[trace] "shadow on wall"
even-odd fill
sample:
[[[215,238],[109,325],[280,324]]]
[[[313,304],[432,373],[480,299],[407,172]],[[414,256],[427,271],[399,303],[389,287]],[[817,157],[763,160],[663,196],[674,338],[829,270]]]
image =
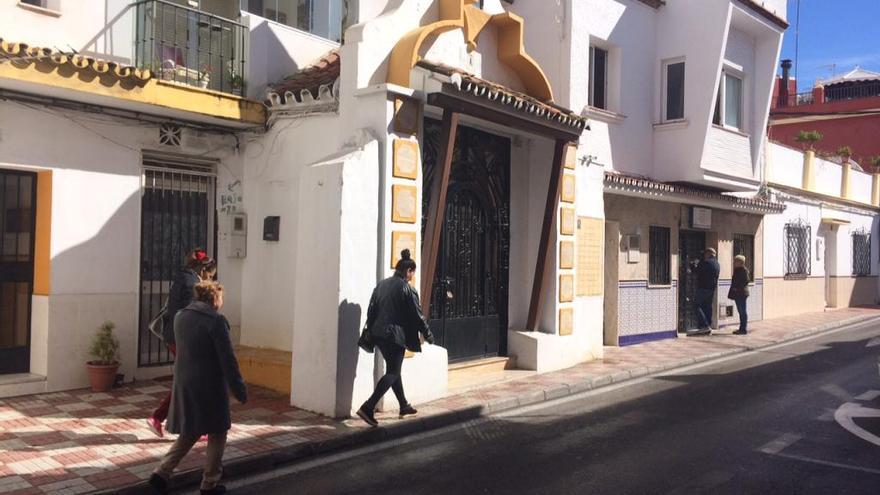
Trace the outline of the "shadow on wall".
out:
[[[45,363],[31,362],[32,370],[47,372],[49,390],[71,389],[89,385],[84,363],[89,360],[88,349],[93,335],[104,321],[113,321],[116,326],[115,333],[120,342],[120,373],[125,373],[127,381],[131,380],[137,367],[139,261],[140,257],[138,212],[140,207],[140,195],[136,191],[123,200],[92,237],[53,256],[51,260],[51,284],[48,308],[48,328],[39,328],[32,323],[32,345],[44,347],[31,355],[45,356]],[[93,206],[85,198],[78,208],[68,204],[56,205],[53,209],[55,214],[52,220],[53,242],[67,230],[61,226],[67,223],[70,215],[76,216],[79,208],[84,218],[95,219]],[[71,231],[76,232],[89,227],[84,221]],[[113,201],[113,198],[102,197],[101,201]],[[59,218],[58,211],[68,211]],[[60,201],[57,193],[53,200]]]
[[[357,344],[360,334],[360,326],[362,311],[360,305],[345,300],[340,303],[338,311],[337,368],[337,388],[335,417],[347,417],[351,413],[354,386],[360,349]]]

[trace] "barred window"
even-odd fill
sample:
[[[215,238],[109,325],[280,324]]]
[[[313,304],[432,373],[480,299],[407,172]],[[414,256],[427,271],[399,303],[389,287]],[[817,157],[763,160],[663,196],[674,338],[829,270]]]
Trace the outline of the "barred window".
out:
[[[671,259],[670,252],[670,228],[651,226],[649,234],[649,283],[659,285],[667,285],[671,283],[670,268]]]
[[[785,268],[785,276],[791,278],[805,278],[810,275],[810,256],[811,230],[809,225],[792,223],[785,226],[784,240],[785,239],[784,252],[785,258],[784,262]]]
[[[754,271],[754,236],[746,234],[733,234],[733,256],[742,255],[746,258],[745,266],[749,273],[750,281],[754,281],[755,274]]]
[[[857,232],[852,234],[853,252],[853,275],[860,276],[866,276],[871,274],[871,243],[870,234],[863,232]]]

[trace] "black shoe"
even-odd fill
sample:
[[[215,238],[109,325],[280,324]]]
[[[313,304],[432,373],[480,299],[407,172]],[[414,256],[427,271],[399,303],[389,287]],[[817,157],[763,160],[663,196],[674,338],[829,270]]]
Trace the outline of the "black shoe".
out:
[[[399,413],[399,418],[402,419],[406,416],[411,415],[416,415],[418,412],[412,405],[408,404],[407,405],[400,408]]]
[[[732,332],[732,334],[737,335],[746,335],[748,332],[745,330],[740,330],[742,329]]]
[[[200,495],[218,495],[226,493],[226,487],[223,485],[217,485],[211,489],[205,490],[200,490]]]
[[[168,481],[163,478],[159,475],[154,472],[150,477],[148,481],[149,486],[153,488],[157,492],[161,494],[167,493]]]
[[[365,410],[362,406],[356,413],[361,419],[371,426],[374,427],[378,426],[378,422],[375,418],[373,412]]]

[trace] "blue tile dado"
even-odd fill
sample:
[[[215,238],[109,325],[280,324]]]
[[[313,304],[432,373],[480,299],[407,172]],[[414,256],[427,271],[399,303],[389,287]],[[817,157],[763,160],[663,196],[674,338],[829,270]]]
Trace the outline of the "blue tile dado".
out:
[[[650,287],[646,281],[621,281],[619,285],[619,305],[618,318],[619,344],[624,346],[624,342],[634,343],[636,336],[645,336],[649,341],[658,338],[674,337],[677,326],[677,285],[674,281],[671,286]],[[649,336],[662,332],[663,336],[653,338]]]
[[[672,330],[670,331],[665,331],[643,334],[620,336],[619,339],[619,346],[626,346],[657,340],[672,338],[677,338],[677,330]]]

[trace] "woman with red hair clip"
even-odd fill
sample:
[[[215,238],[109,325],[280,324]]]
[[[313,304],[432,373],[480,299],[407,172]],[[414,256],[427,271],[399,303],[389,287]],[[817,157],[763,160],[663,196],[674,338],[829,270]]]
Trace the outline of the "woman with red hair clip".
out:
[[[173,276],[164,312],[164,320],[162,326],[162,337],[171,354],[176,357],[176,346],[174,334],[174,323],[177,312],[186,307],[193,301],[195,285],[202,281],[210,281],[214,279],[216,272],[216,262],[209,256],[205,250],[197,247],[193,249],[187,254],[184,266],[179,269]],[[162,425],[168,415],[171,398],[171,392],[162,400],[157,408],[147,420],[148,427],[154,434],[160,438],[164,436]]]

